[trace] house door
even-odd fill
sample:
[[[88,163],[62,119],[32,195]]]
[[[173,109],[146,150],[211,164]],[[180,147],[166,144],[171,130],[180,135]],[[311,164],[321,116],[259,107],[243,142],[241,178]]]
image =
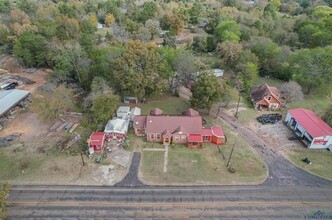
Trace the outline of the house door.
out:
[[[170,144],[170,137],[166,136],[168,137],[164,137],[164,139],[163,143],[166,144]]]

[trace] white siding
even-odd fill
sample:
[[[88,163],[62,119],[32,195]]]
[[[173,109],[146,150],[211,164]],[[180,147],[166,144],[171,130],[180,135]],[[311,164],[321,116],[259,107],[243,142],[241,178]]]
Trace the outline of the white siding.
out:
[[[286,118],[285,116],[285,121],[288,126],[289,124],[289,123],[292,117],[290,113],[287,113]]]
[[[318,137],[314,138],[309,147],[309,148],[314,149],[322,149],[326,148],[330,145],[332,144],[332,136],[324,136],[322,137]],[[323,140],[327,141],[326,144],[324,144],[321,142],[316,142],[316,143],[314,142],[318,140]]]

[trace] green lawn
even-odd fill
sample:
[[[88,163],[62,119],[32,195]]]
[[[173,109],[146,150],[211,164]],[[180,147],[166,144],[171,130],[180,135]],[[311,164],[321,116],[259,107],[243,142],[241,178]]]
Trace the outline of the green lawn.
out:
[[[0,151],[0,180],[12,180],[14,179],[23,178],[30,175],[30,173],[34,172],[39,168],[41,167],[43,159],[40,157],[36,155],[23,155],[19,152],[17,156],[16,155],[12,155],[10,156],[2,151]]]
[[[328,104],[328,100],[327,96],[321,95],[307,95],[304,100],[288,104],[288,107],[289,109],[293,108],[297,108],[299,107],[309,109],[317,113],[318,114],[322,114],[327,107],[329,103]]]
[[[269,86],[280,87],[281,85],[282,84],[286,82],[278,79],[272,78],[258,77],[256,81],[253,82],[253,87],[254,87],[261,84],[265,83],[269,85]]]
[[[226,133],[228,141],[225,145],[221,146],[221,154],[215,145],[211,144],[204,144],[202,149],[189,149],[183,145],[172,145],[169,149],[168,173],[163,173],[164,152],[146,151],[142,151],[142,160],[140,169],[144,181],[148,183],[164,185],[189,184],[196,184],[200,185],[209,184],[225,185],[236,184],[257,184],[261,182],[266,178],[267,170],[264,164],[256,152],[246,143],[244,139],[233,132],[228,126],[223,125],[224,131]],[[236,138],[237,144],[233,153],[231,163],[231,167],[235,169],[236,173],[230,173],[226,167],[227,162],[233,143]],[[208,117],[207,126],[220,123]]]
[[[291,150],[287,151],[287,153],[289,160],[298,166],[309,172],[330,180],[332,180],[332,152],[328,151],[324,149],[319,150],[315,149],[311,149],[303,148],[304,149],[299,149]],[[309,165],[301,160],[305,158],[307,158],[313,163]]]
[[[141,104],[137,105],[142,109],[142,115],[148,115],[151,110],[155,108],[159,108],[163,110],[164,114],[173,115],[179,115],[185,110],[190,107],[188,102],[187,102],[183,99],[173,96],[166,96],[156,100],[150,100],[145,104]]]

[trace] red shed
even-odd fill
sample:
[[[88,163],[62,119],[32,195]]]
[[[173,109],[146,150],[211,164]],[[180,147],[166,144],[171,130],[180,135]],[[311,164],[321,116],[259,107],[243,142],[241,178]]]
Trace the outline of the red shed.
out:
[[[91,134],[89,139],[88,140],[89,147],[94,149],[95,152],[100,152],[104,150],[105,137],[105,133],[103,132],[95,132]]]

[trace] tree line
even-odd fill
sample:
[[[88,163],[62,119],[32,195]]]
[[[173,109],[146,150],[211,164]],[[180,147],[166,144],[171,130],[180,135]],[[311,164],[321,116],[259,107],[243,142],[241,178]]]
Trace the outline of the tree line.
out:
[[[81,107],[91,115],[90,119],[100,123],[99,115],[104,115],[101,106],[103,102],[109,102],[111,107],[118,102],[121,96],[129,95],[141,97],[149,97],[158,96],[166,92],[176,95],[181,85],[190,86],[194,80],[198,83],[192,87],[193,95],[192,105],[201,108],[209,108],[214,97],[219,98],[227,94],[227,86],[240,86],[242,91],[249,92],[253,82],[259,76],[268,76],[287,81],[296,81],[306,94],[322,91],[331,92],[332,70],[332,46],[332,14],[331,1],[295,0],[297,1],[276,0],[253,2],[238,0],[190,1],[146,1],[140,4],[132,0],[86,0],[82,1],[0,0],[0,47],[3,52],[14,55],[18,62],[27,67],[45,67],[53,69],[52,77],[56,82],[75,83],[81,87],[84,95]],[[196,74],[217,67],[233,73],[233,81],[218,84],[212,73]],[[189,29],[193,36],[193,40],[180,47],[178,41],[184,28]],[[201,61],[200,54],[214,53],[220,61],[210,66]],[[163,32],[162,47],[158,47],[154,40],[159,38]],[[106,35],[100,34],[98,24],[103,25]],[[200,100],[205,97],[211,97],[202,104]],[[219,88],[214,93],[210,88]],[[62,91],[67,88],[57,88]]]

